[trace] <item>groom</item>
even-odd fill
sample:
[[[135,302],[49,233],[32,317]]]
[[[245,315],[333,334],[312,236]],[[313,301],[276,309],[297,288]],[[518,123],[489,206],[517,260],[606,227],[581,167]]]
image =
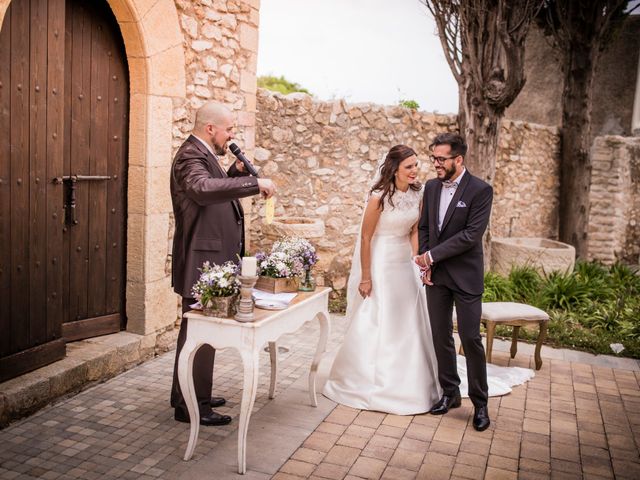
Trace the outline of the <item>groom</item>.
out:
[[[480,432],[490,425],[487,406],[488,394],[485,354],[480,335],[481,301],[484,285],[484,273],[482,239],[490,218],[493,190],[491,186],[478,178],[473,176],[465,169],[464,162],[467,146],[463,138],[455,133],[438,134],[430,146],[431,158],[438,177],[427,182],[424,190],[423,209],[419,224],[419,254],[416,258],[416,262],[424,272],[423,281],[427,286],[426,292],[433,339],[438,365],[439,381],[444,395],[429,412],[435,415],[446,414],[450,408],[456,408],[461,405],[452,322],[452,310],[454,303],[456,308],[458,332],[466,358],[469,396],[474,406],[473,427]]]

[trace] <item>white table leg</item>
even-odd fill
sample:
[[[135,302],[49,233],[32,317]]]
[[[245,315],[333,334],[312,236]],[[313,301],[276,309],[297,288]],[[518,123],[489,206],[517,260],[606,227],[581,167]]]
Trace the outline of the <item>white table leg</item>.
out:
[[[178,379],[181,391],[189,413],[190,423],[190,433],[188,445],[183,459],[187,461],[191,459],[196,446],[199,430],[199,421],[200,419],[199,408],[195,391],[193,376],[190,372],[192,372],[195,354],[199,346],[194,342],[187,339],[181,351],[178,363]]]
[[[277,367],[278,359],[277,342],[268,342],[270,356],[271,370],[270,381],[269,398],[272,399],[275,397],[275,392],[277,380]]]
[[[254,404],[257,391],[259,372],[259,356],[257,351],[245,350],[241,350],[240,353],[243,361],[244,369],[244,376],[238,434],[238,473],[242,474],[246,473],[246,437],[250,418]]]
[[[320,323],[320,332],[319,339],[313,361],[311,367],[309,377],[309,392],[311,405],[315,407],[317,406],[316,386],[315,380],[320,361],[324,352],[326,351],[326,347],[330,331],[330,324],[329,315],[327,311],[318,313],[316,317]]]

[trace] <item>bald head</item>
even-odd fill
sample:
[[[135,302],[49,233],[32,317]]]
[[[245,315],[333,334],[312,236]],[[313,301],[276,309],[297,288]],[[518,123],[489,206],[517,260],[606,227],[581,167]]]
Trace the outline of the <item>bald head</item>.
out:
[[[226,106],[213,102],[207,102],[197,110],[195,121],[194,130],[203,130],[209,123],[217,127],[228,124],[233,121],[233,114]]]
[[[206,141],[214,150],[219,155],[226,154],[227,142],[233,138],[233,132],[235,116],[226,106],[213,102],[207,102],[197,110],[195,120],[193,131],[194,135]]]

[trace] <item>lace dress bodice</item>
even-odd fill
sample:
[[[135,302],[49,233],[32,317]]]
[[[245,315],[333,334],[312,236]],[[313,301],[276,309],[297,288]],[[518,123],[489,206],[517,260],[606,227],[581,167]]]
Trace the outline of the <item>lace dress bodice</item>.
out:
[[[420,211],[420,203],[423,193],[423,188],[417,191],[410,189],[405,192],[398,190],[393,194],[393,207],[386,196],[385,199],[384,209],[380,217],[376,228],[375,235],[394,236],[407,236],[410,232],[412,227],[418,219]],[[373,192],[372,196],[380,197],[380,192]]]

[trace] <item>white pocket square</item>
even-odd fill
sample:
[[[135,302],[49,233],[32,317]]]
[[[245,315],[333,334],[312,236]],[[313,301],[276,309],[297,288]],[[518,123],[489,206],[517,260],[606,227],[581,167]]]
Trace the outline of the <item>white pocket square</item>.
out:
[[[456,208],[465,208],[468,206],[462,201],[458,201],[458,204],[457,202]]]

